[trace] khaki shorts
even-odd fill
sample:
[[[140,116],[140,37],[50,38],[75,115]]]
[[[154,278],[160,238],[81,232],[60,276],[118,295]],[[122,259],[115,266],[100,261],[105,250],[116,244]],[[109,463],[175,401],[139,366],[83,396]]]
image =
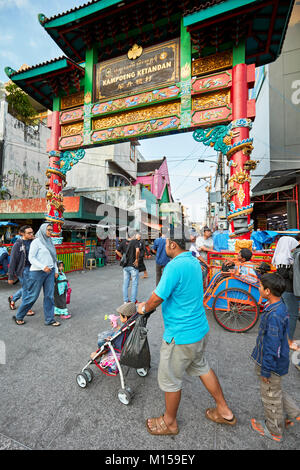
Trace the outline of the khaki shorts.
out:
[[[170,344],[168,344],[163,340],[160,353],[160,362],[158,372],[158,384],[162,391],[167,392],[175,392],[181,390],[183,376],[185,372],[191,376],[199,376],[207,374],[210,370],[210,367],[204,355],[206,340],[204,337],[202,340],[196,343],[179,345],[175,345],[174,338]]]

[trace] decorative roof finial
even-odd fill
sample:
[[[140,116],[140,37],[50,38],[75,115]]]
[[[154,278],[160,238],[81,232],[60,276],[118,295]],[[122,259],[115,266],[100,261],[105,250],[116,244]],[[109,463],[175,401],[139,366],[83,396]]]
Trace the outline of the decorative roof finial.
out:
[[[38,19],[41,25],[42,25],[49,20],[48,19],[43,13],[39,13],[41,14],[38,14]]]
[[[15,72],[16,74],[16,71],[10,67],[5,67],[5,69],[4,69],[7,76],[10,78],[12,74],[13,75]]]

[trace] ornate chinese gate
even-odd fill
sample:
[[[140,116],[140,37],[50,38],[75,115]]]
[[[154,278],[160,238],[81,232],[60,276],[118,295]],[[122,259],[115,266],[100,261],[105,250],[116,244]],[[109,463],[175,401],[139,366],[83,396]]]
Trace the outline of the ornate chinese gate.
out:
[[[204,1],[184,0],[180,1],[166,0],[157,1],[131,0],[122,2],[113,0],[93,0],[86,4],[50,18],[39,15],[41,25],[67,56],[18,72],[6,67],[7,75],[28,94],[52,111],[48,121],[52,133],[48,146],[49,161],[47,190],[48,212],[45,219],[54,222],[55,233],[59,235],[63,221],[63,204],[62,189],[66,181],[66,173],[85,155],[85,148],[194,130],[194,138],[226,154],[231,171],[230,188],[226,195],[230,208],[229,218],[232,238],[240,241],[236,246],[249,245],[251,232],[250,173],[257,163],[249,159],[253,148],[249,133],[255,114],[255,103],[248,100],[248,89],[253,86],[255,79],[255,66],[266,64],[276,59],[280,52],[294,0],[218,0]]]

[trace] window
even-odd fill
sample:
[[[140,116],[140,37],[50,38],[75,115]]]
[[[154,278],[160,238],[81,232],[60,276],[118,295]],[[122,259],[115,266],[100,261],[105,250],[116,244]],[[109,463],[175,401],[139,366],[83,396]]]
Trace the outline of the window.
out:
[[[134,145],[131,141],[130,146],[130,160],[133,162],[135,162],[135,143]]]
[[[128,181],[120,175],[116,175],[110,174],[109,177],[109,187],[122,187],[127,186],[129,185],[129,181]]]

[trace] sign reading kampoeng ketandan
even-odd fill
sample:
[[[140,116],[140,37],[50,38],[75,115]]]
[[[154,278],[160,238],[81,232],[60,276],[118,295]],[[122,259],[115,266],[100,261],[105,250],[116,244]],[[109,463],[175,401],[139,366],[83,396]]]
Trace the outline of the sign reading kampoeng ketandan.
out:
[[[96,67],[96,100],[101,100],[109,98],[113,98],[139,91],[174,84],[179,81],[179,40],[174,40],[144,49],[140,57],[133,59],[129,59],[127,55],[97,64]]]

